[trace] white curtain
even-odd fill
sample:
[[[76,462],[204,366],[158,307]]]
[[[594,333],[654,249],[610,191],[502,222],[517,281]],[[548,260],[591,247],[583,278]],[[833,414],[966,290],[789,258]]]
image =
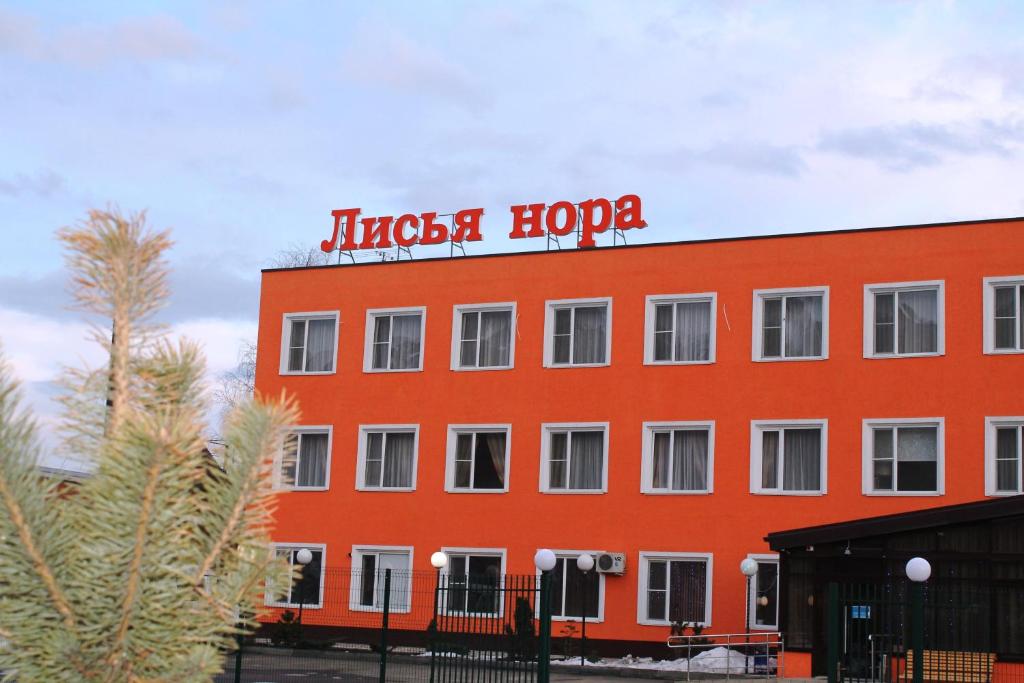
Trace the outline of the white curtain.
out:
[[[603,432],[572,432],[569,474],[569,489],[602,489],[603,457]]]
[[[924,462],[937,460],[937,436],[936,429],[932,427],[910,428],[902,427],[898,429],[897,450],[897,459],[901,462]]]
[[[333,358],[335,323],[333,319],[315,319],[309,321],[305,367],[305,372],[324,372],[333,370]]]
[[[496,474],[502,486],[504,486],[505,476],[506,433],[487,433],[478,435],[478,438],[483,438]]]
[[[479,356],[479,366],[484,367],[504,366],[509,364],[509,360],[511,333],[511,311],[485,311],[480,313]]]
[[[708,440],[708,432],[701,430],[681,430],[675,432],[673,479],[673,489],[686,491],[693,490],[702,490],[707,488]]]
[[[667,489],[669,485],[669,480],[671,469],[671,432],[655,432],[654,437],[653,457],[652,466],[652,487],[659,489]]]
[[[766,489],[773,489],[778,488],[778,463],[779,431],[765,431],[762,436],[762,453],[761,486]]]
[[[328,442],[328,434],[301,434],[300,439],[301,452],[299,456],[299,464],[297,482],[297,486],[324,486],[326,481],[327,448]]]
[[[899,329],[899,353],[927,353],[937,351],[938,313],[937,293],[934,289],[923,291],[908,291],[899,293]]]
[[[822,349],[822,296],[792,296],[786,298],[785,306],[786,310],[785,315],[786,332],[785,351],[786,357],[820,356]]]
[[[414,437],[413,433],[388,433],[385,445],[382,479],[382,487],[410,487],[412,483]]]
[[[391,369],[404,369],[415,368],[419,367],[421,318],[419,314],[413,315],[397,315],[392,317],[392,324],[391,347],[390,351]]]
[[[409,556],[405,554],[391,554],[381,553],[377,570],[375,608],[383,608],[384,603],[386,570],[391,570],[390,596],[389,607],[390,611],[408,611],[410,598],[409,591]]]
[[[684,302],[676,304],[676,322],[675,361],[700,361],[709,359],[710,337],[710,314],[711,306],[710,302]]]
[[[820,489],[820,450],[821,442],[820,429],[787,429],[784,433],[783,490],[792,491],[811,491]]]
[[[573,335],[573,363],[579,364],[586,363],[605,363],[606,340],[607,306],[576,307]]]

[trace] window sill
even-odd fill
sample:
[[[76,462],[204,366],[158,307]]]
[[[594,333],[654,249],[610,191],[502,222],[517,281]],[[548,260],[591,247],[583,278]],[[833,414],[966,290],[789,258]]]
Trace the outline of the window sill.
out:
[[[379,374],[400,373],[423,372],[423,367],[412,368],[390,369],[381,369],[365,368],[364,366],[363,372],[367,374]]]
[[[544,365],[545,368],[552,369],[592,368],[605,367],[610,367],[610,362],[604,362],[600,363],[557,363],[549,363]]]
[[[636,623],[642,626],[671,627],[672,622],[668,620],[660,620],[638,619]],[[701,627],[703,630],[711,626],[710,622],[696,622],[695,625]],[[688,624],[694,622],[687,622]]]
[[[671,490],[665,491],[649,489],[642,489],[641,493],[645,495],[658,496],[688,496],[711,495],[714,490]]]
[[[375,613],[383,613],[383,608],[372,607],[360,605],[355,605],[351,603],[349,605],[349,611]],[[412,611],[410,608],[402,609],[396,609],[392,608],[389,612],[391,614],[408,614]],[[409,570],[400,570],[407,573]]]
[[[324,371],[311,371],[307,372],[303,371],[291,371],[279,370],[279,376],[323,376],[336,374],[336,370]]]
[[[375,487],[357,486],[355,490],[362,492],[400,493],[415,492],[415,487]]]
[[[784,357],[759,357],[753,358],[754,362],[764,363],[785,362],[818,361],[825,361],[830,358],[826,355],[821,356]]]
[[[606,489],[540,489],[541,494],[562,495],[600,495],[608,493]]]
[[[455,372],[479,372],[494,371],[513,370],[515,365],[505,365],[503,366],[466,367],[456,366],[451,367],[451,370]]]
[[[918,491],[865,491],[862,495],[873,497],[935,497],[945,495],[944,492]]]
[[[1021,495],[1024,491],[1020,490],[1015,491],[986,491],[986,497],[998,498],[1012,496],[1016,496]]]
[[[574,616],[560,616],[552,615],[550,620],[561,622],[573,622],[578,623],[582,621],[582,617]],[[587,616],[587,624],[604,623],[604,617],[591,617]],[[668,625],[667,621],[664,625]]]
[[[783,491],[761,490],[753,490],[749,492],[754,495],[771,496],[789,496],[804,497],[823,496],[827,494],[827,491]]]
[[[265,606],[275,608],[298,609],[300,607],[299,603],[265,603]],[[323,608],[323,603],[305,603],[301,606],[304,610],[315,609],[319,610]]]
[[[770,632],[777,632],[779,629],[777,625],[768,625],[760,624],[758,625],[752,624],[748,627],[751,631]]]
[[[674,366],[697,365],[710,365],[716,363],[715,359],[711,359],[707,360],[683,361],[668,361],[646,360],[644,361],[644,365],[649,366]]]
[[[452,488],[445,488],[445,493],[460,494],[483,494],[487,495],[502,494],[508,493],[508,488],[500,489],[463,489],[451,487]]]
[[[324,492],[329,490],[329,486],[304,487],[288,486],[283,486],[275,490],[278,492],[288,493],[297,492]]]
[[[914,358],[940,357],[945,355],[944,351],[942,352],[916,353],[898,354],[865,354],[864,359],[875,360],[895,359]]]
[[[991,349],[984,352],[985,355],[1020,355],[1024,354],[1024,349]]]

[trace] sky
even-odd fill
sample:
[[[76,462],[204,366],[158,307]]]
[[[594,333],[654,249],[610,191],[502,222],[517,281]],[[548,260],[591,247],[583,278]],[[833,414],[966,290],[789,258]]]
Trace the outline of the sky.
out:
[[[369,216],[484,207],[484,241],[466,246],[469,253],[544,249],[543,240],[507,240],[512,204],[640,194],[649,227],[628,233],[632,243],[1020,216],[1024,210],[1024,3],[984,1],[788,2],[614,2],[588,1],[454,2],[35,2],[0,2],[0,343],[41,423],[48,448],[60,459],[52,434],[57,414],[54,381],[63,365],[103,363],[78,314],[68,310],[67,277],[55,232],[112,203],[129,212],[146,209],[150,226],[172,230],[172,300],[161,319],[205,345],[211,382],[236,363],[240,344],[255,339],[260,269],[289,247],[313,247],[330,235],[332,209],[359,207]],[[417,247],[413,257],[443,255],[445,247]]]

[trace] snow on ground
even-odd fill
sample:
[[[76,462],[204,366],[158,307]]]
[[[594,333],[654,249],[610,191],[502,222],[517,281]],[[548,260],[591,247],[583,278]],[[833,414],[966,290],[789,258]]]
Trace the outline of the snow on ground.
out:
[[[740,673],[746,671],[755,672],[755,657],[745,657],[742,653],[722,647],[715,647],[696,655],[688,660],[684,658],[673,660],[655,660],[649,657],[634,657],[630,655],[617,659],[601,659],[592,663],[593,665],[617,668],[649,669],[667,671],[714,673]],[[552,661],[552,665],[578,665],[579,659],[569,659],[562,661]],[[763,667],[763,658],[757,658],[760,662]],[[775,665],[773,658],[768,664]]]

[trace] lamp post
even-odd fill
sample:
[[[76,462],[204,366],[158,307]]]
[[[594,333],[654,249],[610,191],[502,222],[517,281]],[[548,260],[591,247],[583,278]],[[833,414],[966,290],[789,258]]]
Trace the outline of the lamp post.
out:
[[[301,566],[300,572],[299,593],[298,635],[298,644],[301,645],[302,641],[302,621],[305,598],[307,578],[307,568],[312,559],[312,552],[306,548],[302,548],[296,552],[295,559]]]
[[[931,565],[925,558],[915,557],[906,562],[906,575],[911,582],[911,643],[913,650],[913,683],[923,683],[923,651],[924,641],[923,632],[924,610],[924,583],[929,579],[931,572]]]
[[[556,565],[557,559],[554,553],[548,549],[539,549],[535,555],[534,560],[536,568],[541,572],[540,581],[540,636],[538,663],[537,665],[538,683],[550,683],[550,660],[551,618],[550,591],[551,571]]]
[[[594,557],[587,553],[580,554],[576,561],[577,567],[583,574],[582,586],[583,598],[581,601],[582,605],[582,620],[581,643],[580,662],[581,666],[585,666],[586,638],[586,622],[588,607],[588,583],[590,572],[594,567],[595,563]]]
[[[758,573],[758,565],[757,561],[751,558],[746,558],[740,562],[740,571],[745,577],[746,582],[745,619],[746,649],[744,653],[744,665],[745,673],[749,673],[749,644],[751,591],[752,577]]]
[[[435,580],[434,603],[430,632],[431,636],[431,661],[430,682],[434,683],[435,671],[436,643],[436,635],[438,628],[439,595],[441,576],[441,571],[448,565],[448,556],[442,551],[436,551],[431,556],[430,561],[436,572]]]

